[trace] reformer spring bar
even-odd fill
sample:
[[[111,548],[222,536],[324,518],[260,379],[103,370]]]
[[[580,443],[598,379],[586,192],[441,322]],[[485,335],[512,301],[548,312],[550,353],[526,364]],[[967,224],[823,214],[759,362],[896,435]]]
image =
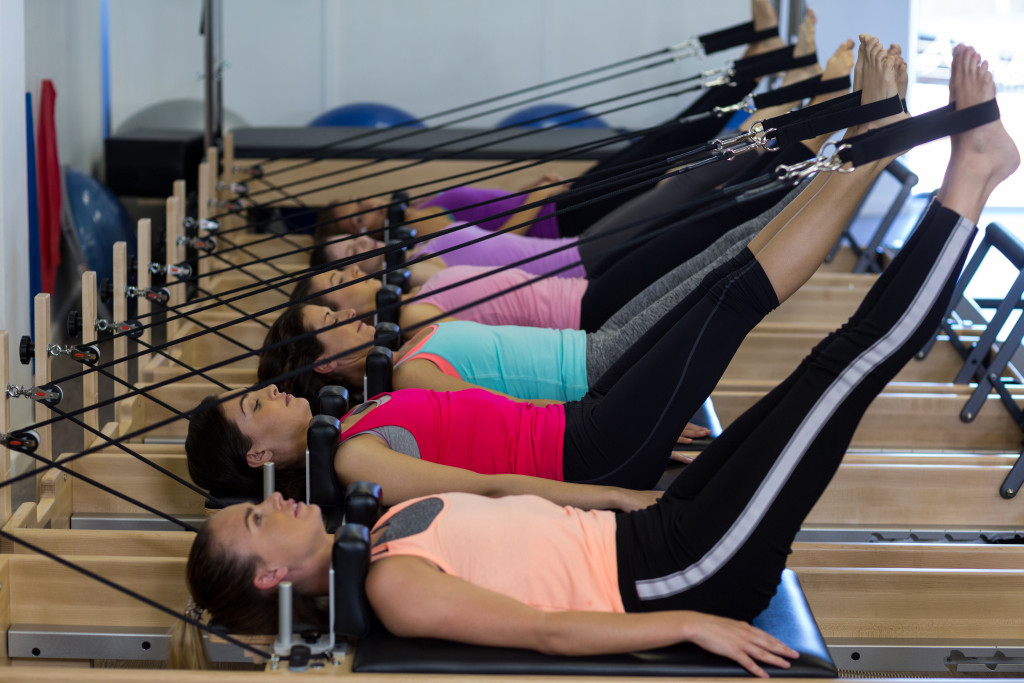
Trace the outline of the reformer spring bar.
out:
[[[777,35],[777,27],[755,32],[752,21],[709,33],[645,54],[544,82],[430,114],[420,118],[420,122],[448,116],[537,90],[545,91],[551,87],[574,80],[667,54],[673,55],[673,62],[684,56],[697,56],[701,57],[750,42],[757,42]],[[305,155],[381,134],[385,131],[405,127],[409,123],[401,123],[386,129],[374,129],[304,150]],[[262,169],[263,165],[280,160],[286,157],[268,157],[244,169],[239,167],[231,169],[236,172],[248,172],[253,178],[262,178],[296,169],[305,166],[305,162],[285,168],[267,172]],[[451,122],[435,125],[434,129],[450,126]],[[518,106],[517,102],[502,108]]]
[[[835,164],[834,160],[830,157],[825,157],[824,155],[820,155],[818,160],[821,170],[837,170],[838,167]],[[166,422],[172,421],[177,418],[172,418]],[[475,303],[470,305],[476,305]],[[834,153],[833,156],[836,154],[838,153]]]
[[[142,429],[136,430],[129,435],[122,436],[122,439],[128,439],[171,423],[183,417],[189,417],[195,410],[182,412],[179,416],[174,416],[157,422]],[[209,371],[237,361],[247,357],[247,354],[242,354],[207,366],[202,370]],[[170,379],[155,383],[147,388],[148,392],[156,389],[170,384],[179,379],[183,379],[191,375],[191,373],[187,373],[178,378]],[[265,347],[265,350],[270,350],[291,343],[291,340],[284,340],[284,341]],[[308,368],[300,368],[284,375],[279,379],[286,379],[312,367]],[[535,279],[540,279],[554,275],[570,267],[575,264],[571,264],[557,269],[551,273]],[[524,258],[523,260],[494,270],[499,271],[514,267],[529,260]],[[446,314],[447,315],[454,313],[478,304],[479,301],[468,304]],[[35,426],[40,428],[52,423],[54,420],[39,422]],[[101,407],[114,401],[112,400],[98,402],[93,408]],[[480,299],[480,301],[486,301],[504,294],[503,292]],[[201,336],[204,333],[197,333],[177,341],[183,341]],[[217,330],[228,326],[236,323],[233,321],[216,326]],[[295,339],[311,336],[316,332],[308,332],[300,336]],[[84,452],[71,457],[79,457],[93,450],[87,448]],[[443,291],[447,289],[465,284],[466,283],[460,283],[438,290]],[[535,280],[511,288],[513,291],[534,281]],[[255,385],[259,387],[268,385],[272,382],[262,382]],[[281,306],[272,307],[272,311],[289,304],[285,304]],[[358,347],[347,351],[350,353],[363,347]],[[368,279],[373,276],[368,275],[358,281]],[[602,235],[590,239],[600,239],[606,236]],[[429,321],[431,322],[440,319],[443,315]],[[139,393],[137,389],[127,395]],[[129,360],[134,356],[130,356],[121,360]],[[470,280],[478,279],[483,276],[478,276],[475,278],[471,278]],[[625,229],[630,226],[626,225],[621,229]],[[228,399],[220,399],[222,401]],[[661,230],[666,230],[666,227]]]
[[[592,114],[588,114],[562,122],[559,127],[595,118],[630,108],[704,89],[727,84],[733,76],[740,78],[754,78],[798,65],[804,65],[810,57],[812,62],[817,61],[814,55],[793,59],[791,47],[770,53],[749,58],[750,65],[730,67],[723,76],[711,82],[674,91],[629,104],[616,107]],[[690,82],[695,78],[690,77],[643,89],[624,95],[589,103],[583,107],[570,108],[561,113],[578,112],[590,107],[600,106],[623,99]],[[420,165],[429,161],[450,156],[441,154],[421,159],[383,171],[364,175],[323,187],[318,190],[333,188]],[[456,142],[461,142],[488,136],[517,126],[507,126],[467,135],[457,140],[431,146],[418,151],[420,155],[440,150]],[[530,129],[501,139],[500,142],[510,141],[537,134],[545,129]],[[329,173],[283,184],[280,189],[338,174]],[[343,170],[347,173],[378,164],[388,159],[377,159]],[[487,148],[498,140],[458,150],[460,154]],[[269,206],[282,200],[265,201],[261,206]],[[300,197],[313,191],[307,191],[295,194]],[[249,199],[262,193],[250,193]]]
[[[452,153],[446,154],[430,154],[449,146],[452,143],[442,143],[418,150],[419,154],[427,156],[397,165],[389,169],[367,173],[306,191],[294,193],[294,196],[299,197],[328,189],[333,189],[357,182],[379,177],[450,157]],[[651,97],[641,101],[570,119],[559,125],[564,126],[610,114],[626,109],[700,90],[704,86],[694,86]],[[298,184],[303,184],[339,175],[341,173],[351,173],[381,163],[389,159],[378,159],[365,162],[339,172],[331,172],[283,184],[279,187],[285,188]],[[502,138],[501,142],[511,141],[539,134],[547,129],[521,129],[518,133]],[[494,144],[496,140],[458,149],[458,154],[463,154],[483,150]],[[493,135],[493,131],[484,131],[462,137],[459,142]],[[279,203],[283,199],[274,199],[258,205],[264,208]],[[675,83],[647,88],[643,92],[662,89]],[[601,104],[621,98],[610,98],[597,104]],[[218,219],[230,213],[216,215]]]
[[[316,273],[325,271],[328,267],[318,267],[290,274],[281,278],[275,277],[265,281],[266,284],[277,283],[289,283]],[[250,288],[257,287],[265,283],[261,282],[251,286],[243,286],[221,293],[219,301],[223,303],[230,301],[234,301],[247,295],[242,296],[230,299],[224,299],[225,295],[229,295],[238,292],[249,290]],[[510,210],[497,213],[494,216],[511,215],[521,210],[534,207],[539,205],[544,202],[535,202]],[[644,173],[652,174],[657,172],[659,168],[669,163],[663,160],[654,164],[649,164],[646,169],[641,169]],[[228,268],[206,273],[207,277],[224,272],[230,272],[234,268]],[[702,145],[690,148],[691,152],[696,153],[703,150],[706,146]],[[261,289],[257,292],[250,292],[250,294],[257,293],[261,293],[277,287],[279,285],[275,284],[272,286]],[[680,163],[680,157],[677,156],[670,159],[673,165]],[[666,176],[651,178],[647,181],[652,183]],[[301,249],[281,255],[293,254],[297,251],[306,251],[310,248],[301,248]],[[362,260],[362,256],[351,259],[352,263]],[[600,188],[601,184],[596,183],[588,189]],[[205,308],[195,309],[191,312],[197,313],[212,306]],[[246,319],[251,319],[256,316],[245,314]],[[193,301],[190,305],[195,305],[202,302]],[[496,234],[509,231],[506,228]],[[409,221],[409,225],[413,224],[417,221]],[[617,179],[613,179],[605,182],[612,182]],[[487,202],[481,202],[480,206]],[[519,227],[528,223],[522,223]]]

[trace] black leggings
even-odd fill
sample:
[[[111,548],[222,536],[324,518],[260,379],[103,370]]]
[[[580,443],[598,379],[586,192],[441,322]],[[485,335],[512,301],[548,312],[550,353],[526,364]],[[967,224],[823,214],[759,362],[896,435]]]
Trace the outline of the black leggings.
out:
[[[726,232],[768,210],[789,193],[792,187],[782,187],[740,204],[730,198],[696,211],[688,210],[689,217],[656,222],[646,229],[653,230],[671,225],[666,231],[631,249],[609,251],[602,240],[580,243],[579,249],[587,271],[588,285],[581,302],[580,329],[590,332],[598,330],[606,321],[635,296],[680,264],[699,254]],[[736,181],[749,179],[782,163],[790,164],[808,158],[812,152],[802,145],[794,145],[778,153],[766,153],[741,171]]]
[[[747,249],[709,274],[693,292],[682,300],[635,343],[601,376],[580,401],[565,404],[566,425],[563,446],[563,477],[566,481],[624,486],[639,489],[651,489],[663,472],[671,449],[687,420],[694,414],[713,389],[746,334],[778,303],[774,290],[759,263]]]
[[[629,171],[654,161],[665,159],[687,148],[703,143],[718,134],[729,119],[711,116],[697,121],[680,121],[687,117],[708,112],[715,106],[728,105],[741,101],[757,84],[756,79],[732,85],[711,88],[677,117],[644,136],[622,151],[598,163],[573,182],[571,195],[567,194],[555,199],[558,211],[559,233],[563,236],[576,236],[621,205],[644,192],[644,188],[635,188],[619,194],[612,195],[613,190],[633,184],[629,177]],[[597,190],[587,192],[584,188],[595,183],[605,183],[617,174],[614,185],[604,184]]]
[[[686,609],[750,620],[766,607],[775,590],[795,534],[833,476],[868,405],[938,327],[976,229],[965,219],[934,202],[899,255],[880,277],[850,321],[823,340],[784,382],[744,413],[674,481],[658,504],[642,511],[616,516],[620,591],[627,611]],[[663,404],[648,404],[648,412],[663,409]],[[632,419],[626,414],[616,424]]]

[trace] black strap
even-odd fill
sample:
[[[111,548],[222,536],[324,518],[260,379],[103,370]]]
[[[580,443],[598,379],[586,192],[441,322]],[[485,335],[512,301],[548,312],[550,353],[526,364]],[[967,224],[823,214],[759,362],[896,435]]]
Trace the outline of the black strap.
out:
[[[851,138],[838,153],[839,160],[850,163],[857,167],[887,157],[896,155],[916,146],[950,135],[954,135],[997,120],[1000,116],[997,102],[993,99],[958,111],[954,103],[929,113],[903,120],[891,125]]]
[[[761,41],[778,35],[778,27],[755,31],[753,21],[699,36],[698,39],[701,43],[706,54],[717,52],[737,46]]]
[[[849,89],[851,82],[849,76],[825,80],[820,75],[761,94],[755,95],[753,99],[756,109],[779,105],[816,96],[822,94]]]
[[[734,80],[743,80],[760,77],[772,73],[813,65],[817,63],[817,54],[813,53],[802,57],[793,57],[794,46],[785,46],[785,47],[762,54],[738,60],[734,63],[732,71]]]
[[[858,125],[866,123],[897,114],[903,111],[901,100],[897,95],[886,99],[859,106],[847,107],[813,116],[803,120],[799,120],[778,128],[774,134],[777,146],[783,147],[797,142]]]

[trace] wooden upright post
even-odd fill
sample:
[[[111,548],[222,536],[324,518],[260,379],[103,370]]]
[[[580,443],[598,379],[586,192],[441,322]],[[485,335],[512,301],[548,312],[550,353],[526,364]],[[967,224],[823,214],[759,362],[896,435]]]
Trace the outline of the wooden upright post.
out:
[[[123,240],[113,244],[113,273],[114,293],[112,314],[115,322],[124,322],[127,317],[127,297],[125,293],[127,286],[127,244]],[[115,331],[115,336],[113,342],[113,359],[121,359],[128,355],[127,337]],[[114,366],[114,376],[125,382],[129,381],[127,364],[120,362]],[[128,385],[115,381],[114,396],[119,397],[128,391]],[[143,324],[148,324],[152,321],[146,320]]]
[[[97,338],[95,323],[97,316],[97,281],[95,271],[85,271],[82,275],[81,310],[82,338],[82,344],[93,344]],[[83,407],[94,405],[98,402],[98,372],[89,372],[82,377],[82,401]],[[82,420],[87,426],[95,429],[99,428],[98,409],[90,409],[82,415]],[[83,436],[83,448],[88,448],[97,435],[85,429]],[[116,306],[118,288],[117,279],[115,274],[114,283],[115,292],[114,299]],[[119,289],[123,300],[123,284]]]
[[[151,243],[152,237],[151,220],[147,218],[138,220],[137,233],[137,287],[141,292],[151,287],[151,277],[149,267],[152,257],[152,250]],[[140,295],[137,299],[137,314],[144,327],[144,331],[140,337],[139,341],[147,345],[152,343],[152,334],[151,327],[153,322],[151,314],[152,304],[144,297]],[[137,358],[137,376],[141,378],[145,367],[151,354],[145,354]]]
[[[5,391],[10,381],[10,356],[9,335],[6,330],[0,330],[0,391]],[[0,491],[0,527],[10,518],[12,510],[11,491],[10,487],[2,487]],[[10,451],[4,447],[0,447],[0,481],[7,481],[11,476],[11,460]],[[2,397],[2,406],[0,406],[0,433],[7,433],[10,429],[10,410],[8,397],[5,392]]]
[[[51,367],[49,351],[51,336],[50,313],[50,294],[41,293],[36,295],[34,302],[35,327],[33,336],[35,361],[34,376],[34,386],[40,386],[49,382],[51,378]],[[47,460],[53,460],[52,448],[51,431],[51,426],[45,426],[37,429],[40,439],[36,453]],[[35,419],[39,422],[49,419],[53,414],[45,404],[37,402],[35,406]]]

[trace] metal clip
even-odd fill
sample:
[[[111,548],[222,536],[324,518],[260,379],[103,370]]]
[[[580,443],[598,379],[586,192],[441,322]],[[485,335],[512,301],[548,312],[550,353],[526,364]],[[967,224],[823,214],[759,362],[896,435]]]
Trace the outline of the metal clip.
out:
[[[170,275],[182,279],[191,277],[192,273],[192,269],[190,265],[184,263],[178,264],[167,264],[165,265],[153,262],[149,267],[150,273],[154,275]]]
[[[180,247],[182,245],[209,253],[215,250],[217,246],[216,238],[210,236],[203,238],[195,236],[187,237],[181,236],[177,238],[177,243]]]
[[[240,212],[245,210],[245,204],[239,199],[226,200],[228,201],[217,202],[215,206],[225,209],[230,212]]]
[[[170,298],[170,291],[166,288],[155,288],[141,289],[135,286],[131,285],[126,287],[125,292],[126,296],[130,298],[142,297],[150,301],[162,304],[166,304]]]
[[[249,194],[249,186],[245,183],[232,182],[230,183],[219,181],[216,186],[217,191],[229,191],[238,195],[243,196]]]
[[[741,102],[726,106],[717,106],[713,108],[713,111],[716,115],[721,116],[743,110],[749,113],[754,113],[756,109],[752,95],[748,94]]]
[[[112,322],[98,317],[94,322],[95,328],[98,332],[105,332],[109,331],[118,334],[124,334],[130,338],[135,339],[139,338],[143,332],[142,323],[138,320],[130,320],[123,322]]]
[[[48,384],[37,387],[24,387],[17,385],[8,384],[6,387],[6,395],[10,398],[26,397],[52,407],[58,405],[61,401],[63,397],[63,393],[59,386],[52,384]]]
[[[853,173],[856,169],[852,166],[848,167],[839,157],[839,153],[851,147],[847,144],[837,144],[832,141],[827,141],[822,147],[817,156],[811,159],[791,165],[778,165],[776,173],[780,179],[800,181],[821,172]],[[826,152],[830,145],[834,148],[830,154]]]
[[[218,221],[207,219],[197,219],[186,216],[183,220],[183,226],[188,230],[205,230],[208,232],[214,232],[220,229],[220,224]],[[216,203],[211,202],[211,206]]]
[[[262,178],[264,174],[264,168],[260,165],[246,166],[234,165],[230,168],[232,173],[242,174],[246,174],[254,178]]]
[[[671,54],[672,60],[677,61],[691,57],[696,56],[702,59],[707,56],[703,45],[698,38],[692,37],[684,41],[666,48]]]
[[[30,453],[36,451],[40,443],[40,438],[38,433],[34,430],[18,430],[7,433],[0,433],[0,444],[8,448]]]
[[[732,75],[727,72],[709,81],[702,82],[702,88],[709,89],[713,87],[724,86],[730,84]]]

